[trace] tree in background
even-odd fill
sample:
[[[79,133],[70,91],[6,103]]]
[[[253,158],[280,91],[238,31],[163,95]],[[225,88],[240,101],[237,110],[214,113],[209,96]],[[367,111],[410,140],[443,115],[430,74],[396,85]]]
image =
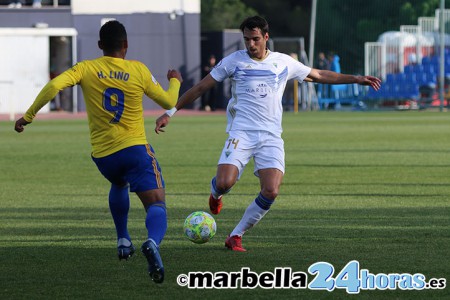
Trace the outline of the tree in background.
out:
[[[311,0],[295,0],[273,1],[247,0],[241,0],[247,5],[253,8],[261,14],[269,23],[271,36],[276,37],[304,37],[306,44],[308,44],[310,27],[311,9]]]
[[[219,31],[225,29],[238,29],[245,17],[258,14],[257,11],[238,0],[203,0],[201,3],[201,31]]]

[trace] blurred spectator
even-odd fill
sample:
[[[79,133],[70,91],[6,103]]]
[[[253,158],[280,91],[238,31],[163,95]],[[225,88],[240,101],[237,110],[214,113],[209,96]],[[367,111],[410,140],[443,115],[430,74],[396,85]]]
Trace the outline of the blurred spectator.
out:
[[[22,1],[24,0],[13,0],[8,6],[8,8],[21,8],[22,6],[22,5],[26,4]]]
[[[202,98],[201,99],[201,110],[210,111],[215,111],[216,109],[217,88],[217,86],[215,86],[203,94]],[[216,59],[215,55],[210,54],[207,64],[204,66],[203,70],[205,75],[204,76],[208,75],[215,66],[216,64]]]
[[[417,64],[417,58],[416,53],[412,52],[408,55],[408,63],[413,65]]]
[[[337,73],[341,73],[340,61],[340,57],[336,54],[334,52],[330,52],[328,56],[328,58],[330,66],[330,70],[335,72]]]
[[[318,53],[317,64],[317,69],[324,70],[329,70],[330,68],[330,63],[326,57],[324,52],[320,52]],[[321,98],[327,98],[329,95],[329,85],[325,84],[318,83],[317,85],[317,89],[318,97]]]
[[[330,70],[337,73],[341,73],[340,58],[338,55],[333,52],[330,52],[329,55],[330,66]],[[330,98],[339,99],[340,97],[340,91],[344,91],[346,89],[346,85],[342,84],[338,85],[332,84],[334,85],[330,85]],[[330,104],[328,108],[333,108],[334,106],[337,110],[340,106],[340,102],[336,101],[335,105],[331,104]]]
[[[8,6],[8,8],[23,8],[21,7],[27,4],[25,0],[12,0]],[[33,0],[31,5],[32,5],[33,8],[41,8],[42,6],[42,0]]]
[[[323,51],[318,53],[317,65],[317,69],[324,70],[329,70],[329,62],[326,57]]]
[[[33,0],[33,2],[32,7],[35,8],[40,8],[42,7],[41,0]]]

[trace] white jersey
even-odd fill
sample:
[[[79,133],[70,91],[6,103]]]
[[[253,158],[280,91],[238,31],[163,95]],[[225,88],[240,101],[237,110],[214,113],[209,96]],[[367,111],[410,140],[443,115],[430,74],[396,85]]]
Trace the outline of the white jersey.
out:
[[[216,81],[221,82],[228,78],[231,78],[231,91],[232,97],[229,101],[227,108],[227,132],[234,130],[261,130],[268,131],[278,136],[281,136],[282,130],[282,98],[287,81],[291,79],[296,79],[301,83],[307,76],[311,69],[288,55],[276,52],[270,52],[266,58],[260,61],[250,58],[246,50],[239,50],[229,55],[220,61],[210,74]]]

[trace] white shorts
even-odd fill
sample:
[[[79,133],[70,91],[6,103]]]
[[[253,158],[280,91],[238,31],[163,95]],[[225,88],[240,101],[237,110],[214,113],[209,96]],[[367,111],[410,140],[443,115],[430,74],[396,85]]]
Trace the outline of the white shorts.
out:
[[[238,178],[240,178],[245,167],[253,156],[254,162],[254,173],[257,177],[260,169],[276,168],[285,174],[285,161],[284,142],[282,138],[269,132],[256,130],[254,131],[230,131],[228,139],[225,142],[218,164],[231,164],[237,166],[239,173]]]

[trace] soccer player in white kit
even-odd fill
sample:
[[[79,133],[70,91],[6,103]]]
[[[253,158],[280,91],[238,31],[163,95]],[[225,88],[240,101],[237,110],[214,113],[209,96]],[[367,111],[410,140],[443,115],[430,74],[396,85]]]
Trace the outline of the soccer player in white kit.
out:
[[[198,83],[181,96],[176,106],[158,118],[156,122],[155,133],[161,132],[176,111],[191,103],[216,84],[230,77],[232,97],[227,105],[227,132],[229,136],[226,141],[219,160],[216,175],[211,182],[211,194],[209,200],[210,211],[217,215],[223,207],[222,196],[230,191],[241,175],[249,160],[253,157],[255,166],[254,173],[259,178],[261,190],[253,202],[249,205],[240,221],[225,241],[225,246],[234,251],[246,252],[242,245],[242,237],[244,233],[259,222],[269,210],[277,196],[285,170],[284,151],[284,143],[281,137],[282,129],[282,97],[287,81],[296,78],[299,82],[306,81],[333,84],[355,83],[370,86],[376,90],[380,88],[381,80],[375,77],[341,74],[326,70],[321,70],[308,67],[288,55],[270,51],[266,45],[269,38],[269,27],[266,20],[257,15],[244,20],[240,27],[243,34],[246,50],[237,51],[222,59],[211,72]]]

